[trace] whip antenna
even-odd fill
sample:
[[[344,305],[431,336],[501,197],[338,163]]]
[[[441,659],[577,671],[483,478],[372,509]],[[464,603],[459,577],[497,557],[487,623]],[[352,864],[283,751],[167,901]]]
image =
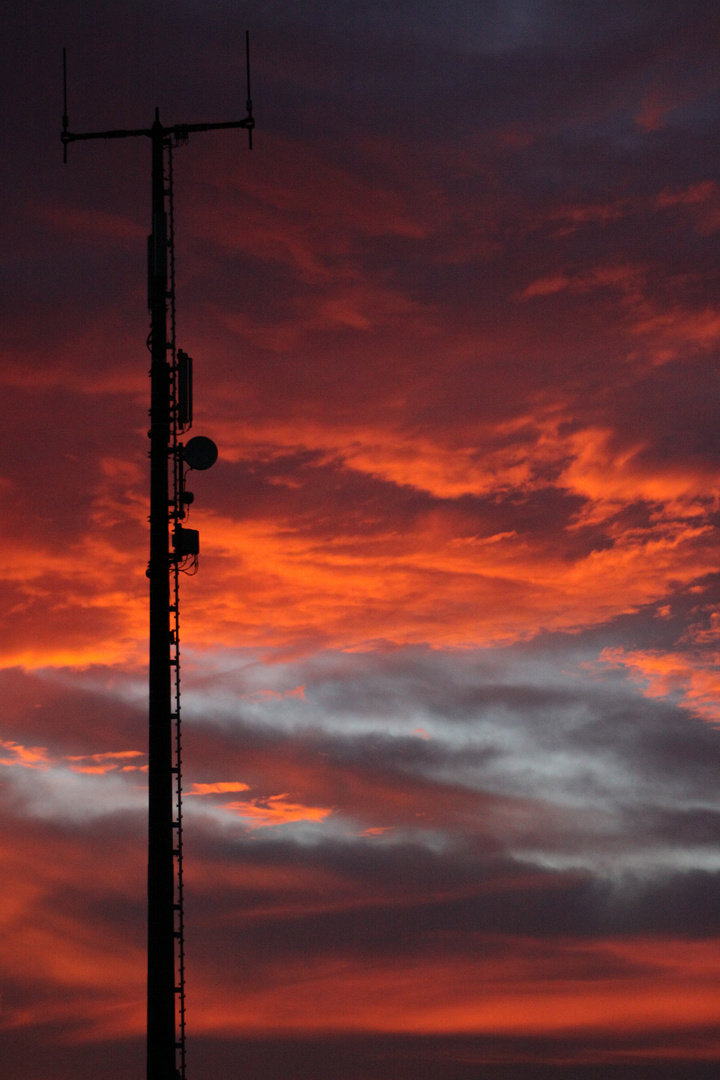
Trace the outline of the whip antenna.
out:
[[[62,119],[63,129],[62,133],[63,149],[63,158],[64,164],[67,164],[67,140],[65,137],[67,133],[69,122],[67,104],[67,75],[66,52],[66,48],[63,46],[63,114]]]
[[[246,30],[246,63],[247,85],[247,90],[246,107],[247,117],[251,122],[248,126],[249,149],[252,149],[252,133],[254,125],[252,110],[252,103],[250,73],[249,34],[249,30]]]

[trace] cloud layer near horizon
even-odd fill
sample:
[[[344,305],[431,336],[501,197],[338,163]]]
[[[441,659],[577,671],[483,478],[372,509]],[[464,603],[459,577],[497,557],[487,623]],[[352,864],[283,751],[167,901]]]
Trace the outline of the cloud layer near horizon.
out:
[[[71,128],[142,125],[156,101],[166,123],[237,113],[237,62],[246,20],[251,25],[258,132],[252,155],[234,134],[195,137],[175,154],[180,344],[195,357],[196,433],[211,434],[222,450],[217,468],[195,478],[191,526],[201,529],[201,574],[184,587],[189,1019],[202,1080],[233,1047],[268,1046],[253,1075],[270,1080],[281,1043],[319,1080],[318,1046],[355,1038],[348,1075],[453,1077],[493,1061],[614,1069],[680,1059],[685,1076],[716,1057],[718,855],[718,342],[718,15],[713,4],[381,4],[171,5],[52,4],[8,14],[10,105],[4,104],[15,151],[6,161],[0,486],[4,495],[0,752],[3,866],[13,886],[2,899],[4,1042],[22,1080],[42,1075],[44,1047],[58,1046],[58,1077],[89,1068],[98,1047],[114,1047],[118,1076],[138,1067],[143,1020],[147,381],[144,247],[149,160],[143,142],[72,145],[65,170],[54,134],[62,42],[69,47]]]

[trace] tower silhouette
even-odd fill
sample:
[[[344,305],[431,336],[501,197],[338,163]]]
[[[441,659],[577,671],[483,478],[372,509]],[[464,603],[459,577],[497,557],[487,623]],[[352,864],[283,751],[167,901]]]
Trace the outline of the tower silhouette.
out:
[[[198,532],[182,525],[193,497],[185,488],[186,470],[210,468],[218,454],[213,442],[201,435],[184,444],[179,439],[192,425],[192,359],[176,347],[173,149],[198,132],[234,128],[247,129],[251,149],[254,124],[250,86],[249,35],[246,31],[247,98],[245,119],[228,122],[162,125],[157,107],[151,127],[82,133],[69,131],[66,53],[63,49],[63,87],[64,103],[61,137],[65,164],[69,144],[77,141],[146,137],[151,143],[151,233],[148,239],[148,304],[150,315],[151,391],[150,422],[150,557],[147,572],[149,580],[149,749],[147,1018],[147,1080],[185,1080],[185,977],[180,699],[179,573],[196,569],[199,546]]]

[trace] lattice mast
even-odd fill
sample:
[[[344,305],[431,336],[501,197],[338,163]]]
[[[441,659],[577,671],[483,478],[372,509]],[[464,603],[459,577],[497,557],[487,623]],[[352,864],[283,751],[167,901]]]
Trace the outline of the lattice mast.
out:
[[[174,146],[186,143],[191,133],[232,128],[247,129],[251,148],[254,124],[249,75],[249,37],[246,32],[247,87],[246,118],[236,121],[162,126],[157,108],[151,128],[81,133],[70,132],[67,105],[66,53],[63,49],[64,108],[61,135],[66,163],[69,142],[142,136],[151,139],[151,196],[152,232],[148,239],[148,304],[150,312],[151,394],[150,423],[150,558],[147,573],[149,580],[149,739],[147,1080],[185,1080],[185,1011],[182,810],[180,704],[179,573],[197,569],[198,533],[181,525],[193,496],[184,488],[185,468],[206,469],[214,463],[218,453],[212,441],[198,436],[184,446],[178,439],[192,424],[192,361],[175,342],[174,233],[172,155]]]

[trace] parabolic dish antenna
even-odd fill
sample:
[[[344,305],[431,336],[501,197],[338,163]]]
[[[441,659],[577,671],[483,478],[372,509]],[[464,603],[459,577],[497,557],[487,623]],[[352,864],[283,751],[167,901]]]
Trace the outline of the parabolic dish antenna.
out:
[[[195,436],[183,448],[183,459],[191,469],[201,471],[208,469],[218,460],[218,450],[216,445],[210,438],[202,436]]]

